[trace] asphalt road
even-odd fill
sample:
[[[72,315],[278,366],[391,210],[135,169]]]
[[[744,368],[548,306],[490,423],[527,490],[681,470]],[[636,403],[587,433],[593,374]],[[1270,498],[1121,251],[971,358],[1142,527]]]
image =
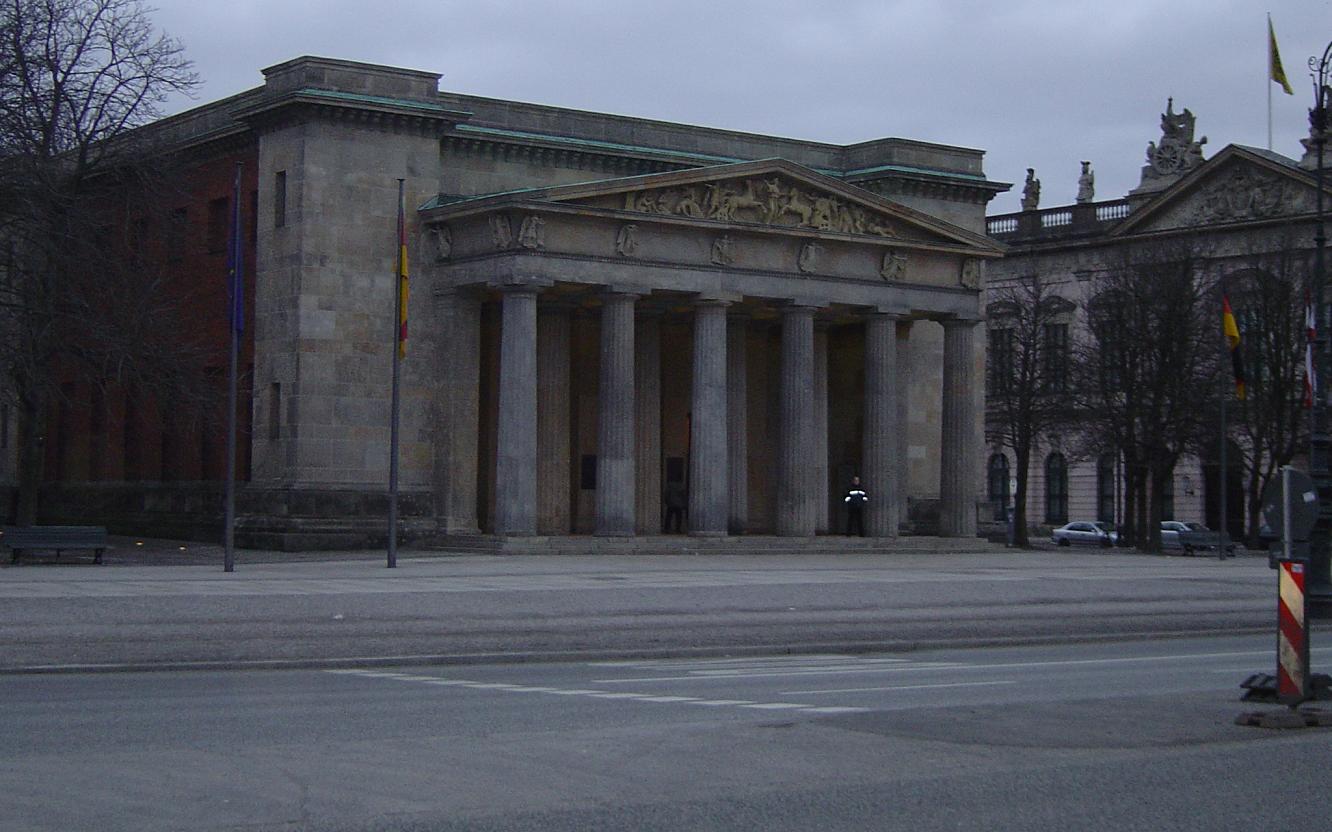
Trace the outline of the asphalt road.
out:
[[[255,563],[228,574],[213,566],[22,566],[0,570],[0,671],[111,668],[290,666],[365,666],[375,663],[435,663],[792,652],[904,650],[953,645],[1048,643],[1155,635],[1267,632],[1275,617],[1275,578],[1262,557],[1222,560],[1074,551],[877,555],[500,557],[403,558],[393,571],[379,560]]]
[[[1239,680],[1274,661],[1273,638],[1263,635],[893,653],[755,656],[452,666],[350,667],[315,670],[1,675],[0,817],[6,830],[453,830],[1047,829],[1106,830],[1326,829],[1328,806],[1323,786],[1332,758],[1327,728],[1283,732],[1234,726]],[[1332,661],[1332,646],[1314,646],[1314,666]]]

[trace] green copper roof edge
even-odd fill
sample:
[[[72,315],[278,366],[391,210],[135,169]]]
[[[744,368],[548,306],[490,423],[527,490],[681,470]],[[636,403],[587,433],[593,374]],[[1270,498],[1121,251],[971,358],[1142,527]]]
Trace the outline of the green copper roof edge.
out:
[[[355,102],[378,104],[422,110],[436,113],[445,114],[457,112],[440,105],[410,100],[310,88],[301,88],[297,94]]]
[[[730,163],[739,163],[752,160],[736,157],[644,146],[631,145],[570,137],[461,124],[454,128],[459,132],[548,141],[558,143],[634,152],[646,152],[663,155]],[[845,171],[826,168],[810,168],[821,174],[837,178],[844,178],[882,172],[895,172],[937,177],[961,179],[983,183],[990,181],[985,176],[981,175],[897,165],[884,165],[874,167]]]
[[[981,175],[897,165],[881,165],[873,167],[854,170],[845,172],[841,176],[846,177],[859,176],[881,172],[891,172],[908,173],[936,177],[943,177],[969,180],[983,183],[990,182],[985,176]]]
[[[514,138],[534,139],[559,143],[643,153],[647,152],[657,154],[721,162],[734,163],[749,161],[742,158],[692,152],[623,144],[548,134],[543,134],[486,127],[474,125],[460,124],[456,128],[459,132],[484,134]]]

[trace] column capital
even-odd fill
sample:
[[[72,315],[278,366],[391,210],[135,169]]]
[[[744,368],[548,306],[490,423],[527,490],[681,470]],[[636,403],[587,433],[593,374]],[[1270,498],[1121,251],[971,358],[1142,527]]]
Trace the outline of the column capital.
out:
[[[694,309],[699,310],[717,310],[724,313],[732,304],[732,301],[716,298],[695,298],[691,303]]]
[[[909,318],[909,312],[904,309],[897,307],[876,306],[865,310],[864,315],[870,317],[900,321]]]
[[[601,291],[597,292],[596,296],[605,299],[615,298],[616,299],[631,299],[635,301],[642,297],[644,293],[641,288],[635,287],[627,287],[608,285],[603,287]]]
[[[961,329],[974,327],[982,321],[978,318],[949,317],[943,318],[938,321],[945,329]]]
[[[502,294],[512,294],[516,295],[531,294],[536,295],[544,288],[553,285],[553,281],[541,282],[531,281],[533,282],[520,282],[491,284],[489,288]]]

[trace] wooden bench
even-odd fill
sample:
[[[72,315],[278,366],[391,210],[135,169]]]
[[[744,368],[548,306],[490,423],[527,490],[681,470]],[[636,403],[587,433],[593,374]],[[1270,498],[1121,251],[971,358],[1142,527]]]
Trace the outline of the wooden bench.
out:
[[[12,553],[11,563],[17,563],[21,552],[36,550],[55,550],[58,559],[61,552],[67,550],[93,551],[95,564],[101,564],[104,550],[108,548],[106,527],[96,526],[4,526],[1,541]]]

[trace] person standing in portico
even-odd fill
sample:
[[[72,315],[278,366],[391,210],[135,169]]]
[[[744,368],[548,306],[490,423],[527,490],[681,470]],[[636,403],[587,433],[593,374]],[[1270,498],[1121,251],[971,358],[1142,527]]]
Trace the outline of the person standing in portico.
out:
[[[864,506],[868,499],[868,495],[863,489],[858,476],[853,476],[850,487],[844,499],[847,511],[847,535],[852,536],[854,527],[856,535],[864,536],[863,512]]]

